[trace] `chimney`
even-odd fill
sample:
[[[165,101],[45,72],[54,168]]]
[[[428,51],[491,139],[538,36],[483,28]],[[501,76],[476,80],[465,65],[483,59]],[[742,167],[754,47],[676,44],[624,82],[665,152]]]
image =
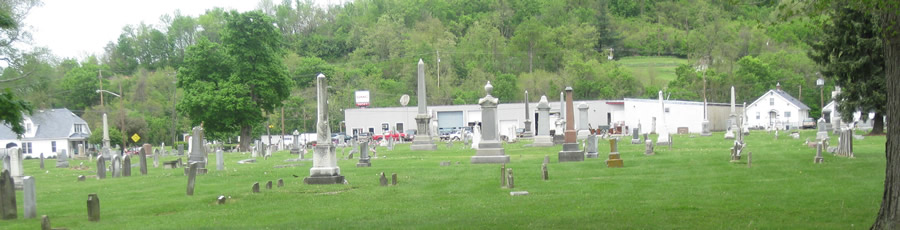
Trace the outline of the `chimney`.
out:
[[[778,91],[782,91],[781,86],[779,81],[776,86],[776,90]]]

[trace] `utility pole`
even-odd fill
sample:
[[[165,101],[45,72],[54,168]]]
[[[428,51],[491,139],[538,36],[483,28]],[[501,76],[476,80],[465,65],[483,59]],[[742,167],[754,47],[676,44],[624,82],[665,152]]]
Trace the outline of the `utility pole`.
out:
[[[171,130],[173,140],[172,143],[173,148],[176,147],[177,135],[176,127],[177,121],[176,105],[177,105],[177,85],[173,88],[173,92],[172,101],[173,105],[172,110],[172,132]],[[173,81],[173,84],[177,84],[177,74],[177,70],[175,73],[175,81]]]
[[[281,110],[281,133],[282,147],[285,147],[286,144],[284,140],[285,133],[284,120],[284,105],[282,105]]]
[[[98,78],[100,91],[100,96],[101,106],[103,110],[104,114],[106,112],[103,97],[103,95],[102,90],[103,92],[102,83],[102,70],[99,70],[98,74]]]
[[[120,119],[121,123],[120,124],[120,130],[122,137],[122,142],[121,153],[124,157],[124,153],[126,144],[127,136],[124,131],[125,120],[123,107],[124,101],[124,94],[122,89],[121,80],[118,85],[119,86],[120,96],[120,107],[119,105]]]
[[[437,84],[438,90],[440,87],[440,61],[439,50],[436,50],[437,66],[437,75],[438,77]]]

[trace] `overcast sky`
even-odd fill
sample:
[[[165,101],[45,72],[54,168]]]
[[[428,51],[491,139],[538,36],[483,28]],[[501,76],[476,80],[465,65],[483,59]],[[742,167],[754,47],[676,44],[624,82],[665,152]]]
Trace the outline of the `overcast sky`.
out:
[[[77,0],[43,0],[43,5],[32,9],[26,18],[25,22],[32,34],[32,46],[47,47],[57,56],[62,58],[73,57],[80,59],[91,54],[102,55],[103,48],[108,42],[117,40],[124,26],[142,23],[160,25],[160,15],[167,14],[172,15],[176,9],[180,10],[182,15],[189,15],[195,17],[214,7],[237,10],[242,12],[255,9],[260,0]],[[313,0],[319,4],[330,4],[342,2],[347,0]],[[272,0],[280,4],[281,0]]]

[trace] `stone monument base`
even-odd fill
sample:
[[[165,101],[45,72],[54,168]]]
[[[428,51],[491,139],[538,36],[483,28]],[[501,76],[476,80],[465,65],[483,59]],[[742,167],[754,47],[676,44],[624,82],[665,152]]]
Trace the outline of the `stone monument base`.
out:
[[[624,163],[620,156],[618,152],[614,152],[609,154],[609,158],[606,162],[608,168],[619,168],[624,166]]]
[[[820,156],[816,156],[814,159],[814,163],[817,164],[823,163],[824,162],[824,158]]]
[[[598,153],[594,152],[593,153],[589,152],[586,152],[585,154],[585,158],[599,158],[599,157]]]
[[[578,130],[576,136],[576,140],[584,140],[590,135],[590,131],[588,130]]]
[[[819,141],[830,139],[829,138],[828,132],[824,131],[819,131],[818,133],[817,131],[816,140]]]
[[[535,137],[531,131],[526,131],[524,132],[523,133],[521,137],[518,138],[525,139],[531,139]]]
[[[555,135],[554,137],[553,135],[552,141],[554,145],[561,145],[565,143],[565,140],[564,135]]]
[[[437,149],[436,145],[433,141],[430,135],[428,136],[416,136],[416,137],[410,147],[412,151],[433,151]]]
[[[208,170],[207,168],[199,168],[198,166],[197,170],[197,174],[207,174]],[[189,175],[189,167],[184,167],[184,175]]]
[[[735,139],[735,134],[733,130],[729,130],[728,132],[727,130],[724,136],[725,139]]]
[[[477,155],[472,157],[470,162],[473,164],[497,164],[508,163],[509,161],[509,156],[507,155],[493,156],[477,156]],[[478,149],[481,150],[483,149]]]
[[[585,152],[578,149],[578,144],[574,143],[564,143],[563,146],[563,150],[558,153],[558,162],[580,161],[584,161],[585,157]]]
[[[547,147],[552,146],[554,145],[553,140],[553,138],[549,136],[535,136],[534,139],[534,141],[532,145],[534,147]]]
[[[333,176],[312,176],[304,178],[303,182],[306,184],[340,184],[344,183],[345,178],[341,175],[335,175]]]
[[[356,167],[371,167],[371,164],[369,159],[360,159],[359,163],[357,163]]]
[[[643,142],[639,139],[631,139],[631,144],[643,144]]]
[[[501,143],[494,141],[484,141],[480,143],[476,151],[476,155],[472,157],[470,162],[473,164],[492,163],[509,163],[509,156],[505,155],[505,151]]]
[[[301,154],[301,150],[298,148],[293,148],[290,150],[290,154],[294,155],[298,155]]]

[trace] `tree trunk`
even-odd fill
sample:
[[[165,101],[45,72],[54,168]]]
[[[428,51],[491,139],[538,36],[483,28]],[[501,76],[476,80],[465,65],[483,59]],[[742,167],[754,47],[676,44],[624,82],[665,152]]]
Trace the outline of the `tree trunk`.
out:
[[[883,135],[884,133],[884,117],[882,113],[876,111],[875,116],[873,122],[873,127],[869,134],[867,135]]]
[[[900,128],[887,128],[886,149],[886,163],[884,189],[882,203],[875,221],[870,229],[893,229],[900,228]],[[882,14],[882,23],[884,39],[885,74],[887,87],[887,103],[886,110],[888,117],[887,124],[891,124],[896,125],[900,124],[900,65],[900,25],[896,22],[900,22],[900,16],[896,11],[890,10],[884,10]]]
[[[240,138],[239,148],[241,152],[250,151],[249,146],[249,145],[251,138],[251,126],[247,124],[241,125]]]

